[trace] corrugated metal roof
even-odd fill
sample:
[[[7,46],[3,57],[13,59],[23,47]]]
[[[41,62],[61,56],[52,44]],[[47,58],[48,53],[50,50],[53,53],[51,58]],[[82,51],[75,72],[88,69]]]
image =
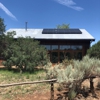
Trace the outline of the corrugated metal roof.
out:
[[[88,40],[95,40],[93,36],[88,33],[85,29],[78,29],[83,33],[81,34],[42,34],[43,29],[27,29],[27,31],[24,29],[11,29],[7,30],[5,34],[7,34],[7,32],[17,31],[16,32],[16,36],[15,34],[14,38],[23,37],[25,37],[30,36],[31,38],[40,39],[67,39],[70,40],[68,39],[73,40],[81,40],[79,39],[85,40],[83,39]]]

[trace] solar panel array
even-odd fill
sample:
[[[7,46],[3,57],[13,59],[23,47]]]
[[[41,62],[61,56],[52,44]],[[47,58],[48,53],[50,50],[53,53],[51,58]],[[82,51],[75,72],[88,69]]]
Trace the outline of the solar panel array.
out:
[[[82,34],[82,32],[78,29],[43,29],[42,34]]]

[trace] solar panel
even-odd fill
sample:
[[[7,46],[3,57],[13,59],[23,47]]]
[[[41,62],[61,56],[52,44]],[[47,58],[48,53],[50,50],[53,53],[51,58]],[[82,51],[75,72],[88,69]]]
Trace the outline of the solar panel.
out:
[[[43,29],[42,34],[82,34],[82,32],[78,29]]]

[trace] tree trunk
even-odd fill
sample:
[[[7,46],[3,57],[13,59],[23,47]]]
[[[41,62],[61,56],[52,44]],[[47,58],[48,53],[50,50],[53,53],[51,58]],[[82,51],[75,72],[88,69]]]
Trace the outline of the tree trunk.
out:
[[[19,67],[20,74],[22,74],[22,72],[23,72],[21,68]]]

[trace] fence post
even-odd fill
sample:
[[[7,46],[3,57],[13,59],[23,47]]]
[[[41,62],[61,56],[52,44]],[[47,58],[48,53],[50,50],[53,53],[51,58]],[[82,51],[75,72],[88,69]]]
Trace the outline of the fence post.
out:
[[[51,82],[51,99],[49,100],[54,100],[54,84],[55,83]]]

